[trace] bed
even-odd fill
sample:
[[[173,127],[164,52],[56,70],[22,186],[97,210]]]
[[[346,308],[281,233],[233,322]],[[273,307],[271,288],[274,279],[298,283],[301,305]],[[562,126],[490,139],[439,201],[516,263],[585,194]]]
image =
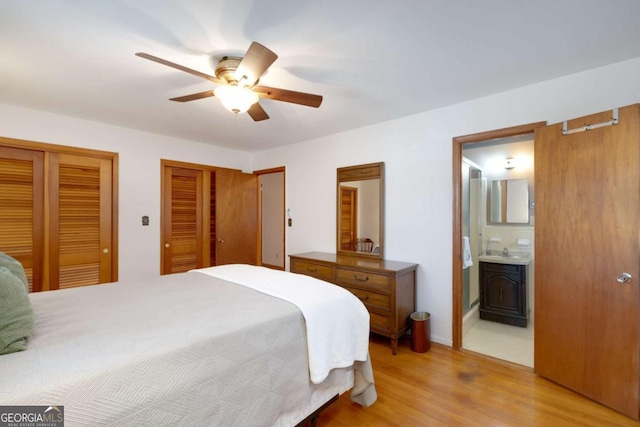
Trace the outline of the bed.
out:
[[[368,313],[363,326],[362,304],[352,295],[342,294],[343,289],[309,277],[252,266],[234,265],[217,267],[134,282],[98,285],[29,295],[35,318],[33,333],[27,343],[27,350],[0,356],[0,405],[62,405],[68,426],[152,425],[195,426],[295,426],[337,396],[351,389],[351,399],[365,407],[377,400],[368,350]],[[293,303],[277,294],[294,293]],[[345,301],[349,310],[338,309]],[[353,320],[340,319],[345,315]]]

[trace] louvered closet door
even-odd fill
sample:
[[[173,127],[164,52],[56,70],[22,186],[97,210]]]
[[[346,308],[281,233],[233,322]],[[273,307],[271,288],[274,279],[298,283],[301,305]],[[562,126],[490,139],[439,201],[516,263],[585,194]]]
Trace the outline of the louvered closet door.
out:
[[[162,274],[178,273],[205,266],[204,261],[207,257],[207,251],[202,238],[204,230],[203,199],[204,174],[201,170],[164,166],[163,223]]]
[[[112,160],[66,154],[50,153],[49,189],[50,233],[50,289],[64,288],[110,282],[112,278]]]
[[[44,231],[43,212],[44,191],[43,170],[43,152],[5,147],[0,147],[0,251],[7,253],[21,262],[25,268],[29,282],[30,291],[40,291],[42,286],[43,235]]]

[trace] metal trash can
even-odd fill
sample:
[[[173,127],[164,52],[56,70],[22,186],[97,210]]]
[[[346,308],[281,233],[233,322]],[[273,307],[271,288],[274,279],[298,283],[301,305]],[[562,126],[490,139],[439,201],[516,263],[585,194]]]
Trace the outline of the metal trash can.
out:
[[[410,315],[411,321],[411,350],[418,353],[425,353],[431,348],[430,331],[430,313],[426,312],[415,312]]]

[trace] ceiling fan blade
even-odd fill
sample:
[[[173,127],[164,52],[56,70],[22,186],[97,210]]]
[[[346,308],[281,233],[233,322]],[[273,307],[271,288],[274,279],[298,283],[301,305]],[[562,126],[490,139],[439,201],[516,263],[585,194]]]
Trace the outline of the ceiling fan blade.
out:
[[[278,57],[274,52],[259,43],[253,41],[238,67],[235,74],[237,79],[241,84],[246,85],[254,84]],[[246,80],[241,82],[244,77]]]
[[[261,97],[279,101],[282,101],[317,108],[322,104],[323,96],[311,94],[263,86],[255,86],[252,90]]]
[[[269,119],[268,115],[261,105],[257,102],[251,106],[247,112],[251,117],[254,121],[260,121],[264,120]]]
[[[183,71],[193,75],[210,81],[215,83],[222,84],[227,84],[227,82],[219,79],[215,77],[183,66],[154,56],[143,52],[139,52],[134,55],[142,58],[165,65],[181,71]]]
[[[172,101],[181,102],[186,102],[205,98],[214,96],[214,91],[212,90],[202,92],[169,99]]]

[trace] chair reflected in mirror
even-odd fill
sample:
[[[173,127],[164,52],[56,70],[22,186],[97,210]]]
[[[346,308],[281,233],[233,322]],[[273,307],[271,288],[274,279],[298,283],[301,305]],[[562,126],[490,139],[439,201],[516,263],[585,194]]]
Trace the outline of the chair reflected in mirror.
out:
[[[374,243],[371,239],[367,238],[359,238],[354,241],[354,246],[356,251],[359,252],[372,253],[374,248]]]

